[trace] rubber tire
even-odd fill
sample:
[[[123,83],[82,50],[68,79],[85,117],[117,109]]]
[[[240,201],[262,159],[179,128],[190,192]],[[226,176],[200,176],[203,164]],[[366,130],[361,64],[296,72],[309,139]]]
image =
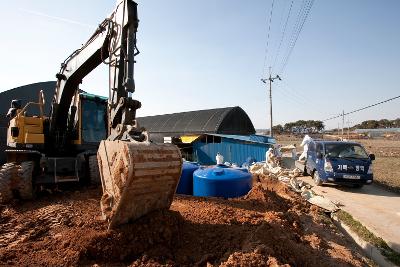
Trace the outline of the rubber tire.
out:
[[[98,155],[91,155],[93,156],[89,156],[88,161],[89,169],[89,173],[90,183],[93,184],[97,185],[101,184],[101,180],[98,163],[97,156]]]
[[[323,183],[323,182],[320,178],[317,170],[316,169],[313,173],[313,180],[315,185],[318,186],[322,185]]]
[[[13,199],[13,194],[11,186],[11,182],[12,178],[18,171],[18,167],[19,166],[14,163],[5,163],[0,169],[0,203],[4,203],[8,202]]]
[[[19,191],[19,192],[21,199],[28,200],[35,198],[35,193],[36,193],[34,189],[32,177],[34,165],[34,161],[25,161],[27,162],[22,162],[20,166],[19,167],[18,173],[20,178]]]

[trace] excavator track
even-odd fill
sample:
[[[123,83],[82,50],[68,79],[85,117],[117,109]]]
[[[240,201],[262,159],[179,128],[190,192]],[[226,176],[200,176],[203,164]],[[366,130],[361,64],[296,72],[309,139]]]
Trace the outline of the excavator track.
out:
[[[154,210],[161,209],[167,209],[170,207],[180,176],[182,168],[182,162],[180,150],[176,146],[168,144],[157,144],[146,142],[106,141],[101,141],[98,153],[98,160],[101,179],[103,190],[103,195],[101,201],[101,208],[103,216],[109,223],[109,229],[114,228],[121,224],[127,223],[136,219]]]

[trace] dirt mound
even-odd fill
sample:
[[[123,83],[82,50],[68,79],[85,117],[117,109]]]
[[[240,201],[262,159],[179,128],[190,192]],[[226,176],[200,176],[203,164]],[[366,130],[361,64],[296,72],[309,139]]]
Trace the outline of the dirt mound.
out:
[[[304,202],[284,185],[276,181],[266,181],[262,184],[256,184],[246,197],[236,199],[200,198],[185,196],[176,196],[169,211],[157,211],[119,229],[114,231],[107,231],[107,225],[100,218],[99,200],[101,193],[98,189],[89,189],[78,192],[65,192],[41,197],[34,202],[22,202],[0,207],[0,265],[37,266],[90,266],[94,265],[105,266],[268,266],[362,266],[363,262],[358,250],[347,241],[321,213],[319,209]]]

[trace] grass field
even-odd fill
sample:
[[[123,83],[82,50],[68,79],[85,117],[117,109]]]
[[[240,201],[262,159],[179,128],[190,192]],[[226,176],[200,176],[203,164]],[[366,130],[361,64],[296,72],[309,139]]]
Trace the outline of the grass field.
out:
[[[369,139],[365,140],[354,140],[357,142],[361,143],[366,149],[368,153],[375,154],[376,158],[373,164],[374,172],[374,182],[392,191],[400,193],[400,141],[391,140],[373,139]],[[277,136],[278,143],[284,145],[297,144],[299,152],[303,149],[299,146],[301,142],[301,138],[297,138],[293,136]]]
[[[374,172],[374,176],[375,182],[393,191],[400,193],[400,157],[377,157],[373,164]]]

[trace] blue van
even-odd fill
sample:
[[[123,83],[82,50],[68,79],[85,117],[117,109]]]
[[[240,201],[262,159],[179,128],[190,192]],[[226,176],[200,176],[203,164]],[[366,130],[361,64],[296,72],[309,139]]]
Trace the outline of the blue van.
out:
[[[372,161],[376,158],[374,154],[369,155],[361,144],[355,142],[339,141],[314,141],[310,143],[304,171],[311,175],[316,185],[321,185],[326,182],[351,185],[355,187],[360,187],[373,183]]]

